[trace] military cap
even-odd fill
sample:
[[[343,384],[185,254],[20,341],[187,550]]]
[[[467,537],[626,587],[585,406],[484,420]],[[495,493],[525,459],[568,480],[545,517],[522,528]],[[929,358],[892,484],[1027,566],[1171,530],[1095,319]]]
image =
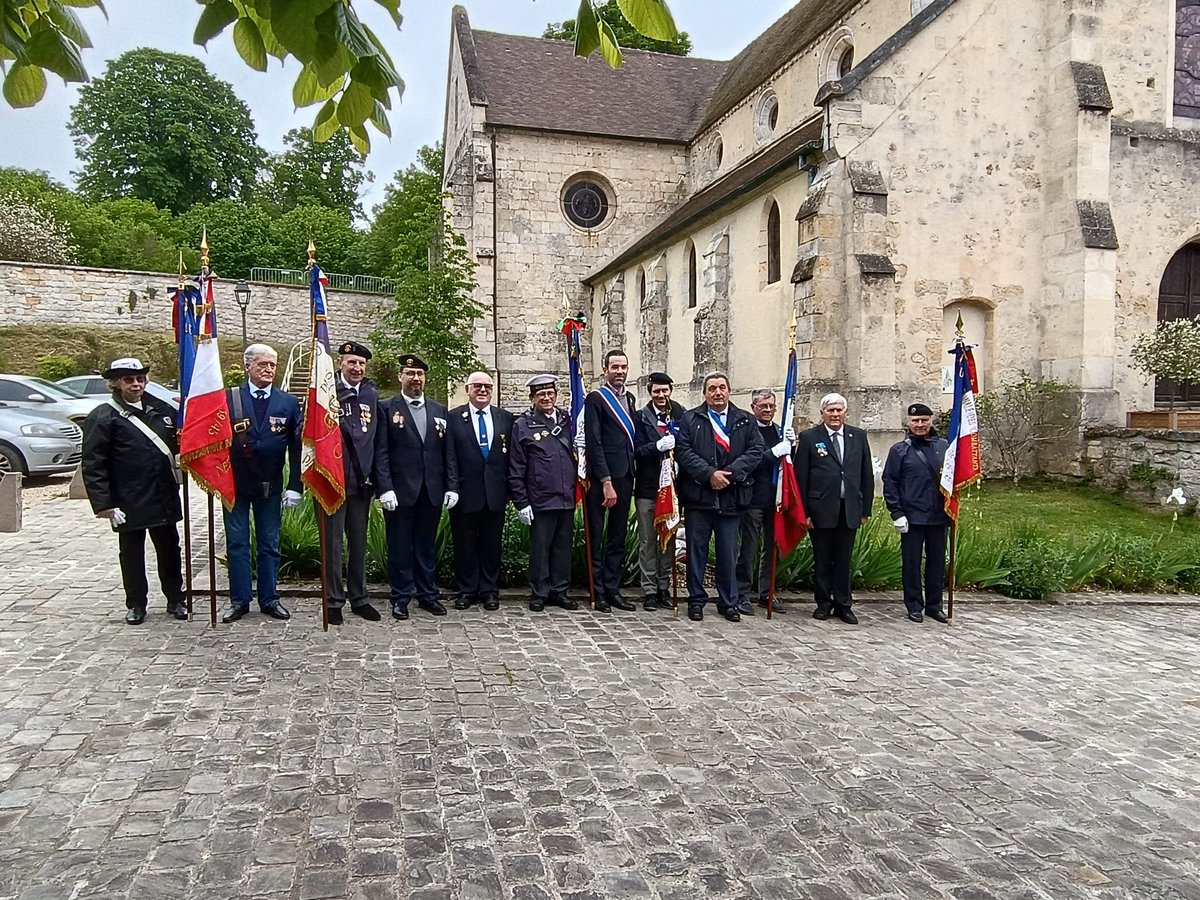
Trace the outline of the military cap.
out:
[[[143,365],[138,358],[121,358],[113,361],[105,371],[100,374],[106,379],[113,379],[133,375],[147,375],[151,368],[147,365]]]
[[[366,360],[372,359],[372,352],[364,345],[358,342],[352,340],[343,342],[337,349],[338,354],[345,356],[348,355],[359,356]]]
[[[549,374],[541,374],[530,378],[527,382],[527,386],[531,394],[536,393],[541,390],[548,387],[557,388],[557,380],[556,376]]]
[[[932,416],[933,413],[930,407],[922,403],[914,403],[909,405],[907,412],[908,416]]]
[[[673,385],[673,381],[670,376],[665,373],[659,372],[652,372],[647,377],[648,385]]]
[[[402,368],[415,368],[427,372],[429,368],[428,364],[419,357],[414,354],[406,354],[400,357],[399,362]]]

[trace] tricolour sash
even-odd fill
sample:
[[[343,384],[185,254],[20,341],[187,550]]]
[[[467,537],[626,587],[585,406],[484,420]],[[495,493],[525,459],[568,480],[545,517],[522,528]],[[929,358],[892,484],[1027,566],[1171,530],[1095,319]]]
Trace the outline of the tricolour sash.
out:
[[[623,403],[619,400],[614,391],[606,385],[598,387],[598,392],[610,413],[624,432],[631,447],[634,447],[634,423]]]
[[[726,428],[722,423],[719,416],[710,408],[706,409],[713,428],[714,439],[718,447],[727,453],[729,452],[731,447],[729,434]]]

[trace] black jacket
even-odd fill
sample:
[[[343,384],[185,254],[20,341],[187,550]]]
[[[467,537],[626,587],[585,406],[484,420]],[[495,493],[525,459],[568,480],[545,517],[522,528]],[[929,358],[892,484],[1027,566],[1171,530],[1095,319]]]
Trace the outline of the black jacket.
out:
[[[530,505],[535,511],[574,509],[577,478],[576,456],[572,446],[570,416],[565,412],[556,408],[553,422],[531,409],[515,420],[512,431],[509,471],[509,486],[512,502],[518,510]]]
[[[82,468],[85,487],[94,513],[119,507],[127,518],[125,522],[116,531],[135,531],[177,522],[183,517],[173,463],[131,422],[106,402],[92,411],[83,424]],[[122,410],[144,422],[162,441],[173,455],[177,452],[174,411],[164,403],[145,393],[141,412],[117,399]]]
[[[634,420],[636,430],[635,437],[635,455],[636,459],[634,497],[642,499],[654,499],[657,495],[659,482],[661,461],[663,455],[656,447],[657,441],[663,436],[658,427],[657,414],[652,404],[648,404],[637,411]],[[670,403],[669,419],[678,425],[685,412],[684,407],[673,399]]]
[[[599,482],[605,479],[621,479],[634,476],[634,448],[625,430],[617,421],[607,404],[598,391],[593,391],[585,398],[584,411],[584,431],[588,476],[592,481]],[[636,415],[635,399],[627,390],[617,394],[632,420]]]
[[[830,445],[829,433],[823,423],[800,434],[793,455],[795,473],[806,513],[816,528],[829,529],[837,527],[840,519],[841,498],[840,491],[843,477],[845,481],[846,521],[850,528],[858,528],[862,518],[870,516],[874,495],[874,477],[871,454],[866,432],[843,424],[844,459],[840,465]]]
[[[235,429],[230,454],[236,492],[244,496],[263,496],[263,484],[269,485],[269,497],[282,494],[285,460],[288,467],[288,490],[302,491],[301,474],[301,446],[302,424],[299,402],[292,395],[272,386],[262,418],[256,416],[250,382],[226,392]],[[241,405],[241,419],[234,415],[234,395],[236,391]],[[240,420],[248,423],[245,432],[236,432]]]
[[[928,440],[910,435],[890,449],[883,473],[883,498],[894,521],[904,515],[912,525],[929,526],[947,526],[950,521],[944,510],[944,499],[939,486],[941,471],[948,443],[931,430]]]
[[[498,512],[504,509],[509,496],[508,479],[509,454],[514,417],[509,411],[494,406],[490,406],[493,434],[489,435],[489,454],[485,460],[479,444],[477,419],[474,407],[468,403],[449,410],[449,429],[457,461],[460,498],[455,510],[461,513]]]
[[[336,382],[338,399],[341,411],[339,423],[343,446],[344,467],[347,495],[358,494],[373,494],[378,480],[378,474],[375,469],[375,443],[379,422],[379,397],[375,384],[367,378],[360,382],[357,392],[345,385],[338,376]]]
[[[750,506],[759,509],[774,509],[776,492],[775,474],[780,461],[769,451],[783,439],[779,427],[773,423],[765,426],[758,423],[758,429],[766,451],[754,474],[754,480]]]
[[[705,403],[684,413],[676,446],[676,458],[680,466],[678,485],[680,498],[686,507],[715,510],[722,514],[733,515],[750,505],[754,473],[762,458],[765,449],[754,418],[751,414],[732,405],[728,405],[727,428],[730,440],[730,449],[728,453],[718,448]],[[718,469],[730,471],[732,484],[724,490],[716,491],[710,485],[709,478]]]
[[[440,507],[447,491],[459,492],[457,462],[453,444],[448,435],[448,412],[444,405],[426,397],[424,403],[427,418],[426,433],[422,440],[407,399],[400,393],[379,404],[380,423],[376,435],[375,455],[378,477],[377,496],[394,490],[399,506],[415,506],[424,486],[429,502]]]

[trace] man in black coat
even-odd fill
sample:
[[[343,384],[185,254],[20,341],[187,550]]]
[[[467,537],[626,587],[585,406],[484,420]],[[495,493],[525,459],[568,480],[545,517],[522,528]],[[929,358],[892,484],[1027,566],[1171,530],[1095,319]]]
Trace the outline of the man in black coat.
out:
[[[380,621],[381,615],[368,601],[366,574],[367,538],[370,510],[378,477],[375,471],[375,438],[378,427],[378,392],[374,383],[366,377],[366,366],[372,355],[368,347],[356,341],[346,341],[337,348],[339,356],[339,373],[335,381],[340,412],[339,427],[342,440],[346,498],[337,511],[326,519],[325,542],[329,624],[343,625],[343,610],[348,596],[353,613],[369,621]],[[343,558],[346,564],[347,580],[342,579]],[[317,503],[316,515],[326,516]]]
[[[940,477],[948,443],[938,436],[932,425],[932,409],[921,402],[908,406],[908,436],[890,449],[883,473],[883,496],[896,528],[900,535],[904,600],[909,620],[919,623],[927,616],[941,623],[948,621],[941,605],[945,585],[946,536],[949,523],[940,486]]]
[[[656,372],[648,376],[649,403],[638,411],[635,420],[635,446],[636,464],[634,490],[634,504],[639,537],[639,571],[643,596],[643,610],[650,611],[672,607],[671,586],[671,568],[674,558],[674,540],[663,550],[658,531],[655,526],[655,507],[663,461],[674,449],[680,423],[685,411],[681,404],[671,399],[673,381],[666,373]]]
[[[739,622],[737,575],[737,561],[740,513],[750,502],[754,474],[766,450],[753,417],[729,402],[730,388],[727,374],[715,372],[706,376],[703,385],[705,402],[684,414],[675,450],[680,469],[679,490],[686,514],[685,538],[687,551],[688,615],[692,621],[701,621],[708,596],[703,582],[711,535],[716,537],[716,582],[719,612],[730,621]]]
[[[458,474],[453,442],[448,438],[448,413],[445,406],[423,395],[428,365],[416,355],[401,356],[401,393],[380,403],[380,424],[376,438],[377,471],[379,478],[380,503],[384,510],[388,550],[387,566],[393,618],[407,620],[410,601],[415,598],[419,606],[437,617],[447,613],[439,600],[436,579],[436,535],[442,508],[452,509],[458,501]]]
[[[489,612],[499,609],[498,595],[505,509],[508,501],[508,466],[513,417],[511,413],[492,404],[494,384],[488,372],[472,372],[465,381],[468,403],[450,410],[448,424],[458,467],[460,500],[450,512],[457,593],[454,603],[456,609],[465,610],[478,600]]]
[[[161,588],[167,600],[167,612],[176,619],[187,620],[177,523],[182,517],[175,461],[176,445],[175,411],[144,391],[149,368],[135,358],[116,359],[103,374],[113,392],[109,402],[94,408],[83,425],[82,469],[85,488],[96,517],[108,519],[118,538],[119,558],[127,610],[125,621],[134,626],[145,621],[148,597],[144,550],[147,532],[154,546]]]
[[[775,477],[781,458],[791,453],[791,446],[773,421],[776,410],[776,395],[770,388],[759,388],[751,394],[751,408],[761,437],[768,452],[764,453],[754,475],[750,503],[741,513],[738,570],[739,611],[743,615],[754,615],[754,602],[765,608],[769,591],[776,504],[776,488]],[[779,614],[787,612],[777,598],[773,605],[773,612]]]
[[[795,473],[808,521],[814,556],[815,619],[824,620],[834,615],[847,624],[858,624],[852,609],[851,584],[852,550],[858,527],[868,521],[874,496],[874,480],[870,448],[865,431],[845,426],[847,404],[842,394],[830,393],[823,397],[820,404],[822,423],[800,434],[793,456]]]
[[[630,612],[637,607],[620,596],[629,512],[633,492],[634,478],[636,400],[625,388],[629,362],[621,350],[610,350],[604,356],[603,383],[586,397],[584,412],[584,431],[589,488],[585,500],[591,540],[591,559],[595,588],[595,611],[607,612],[613,607]]]

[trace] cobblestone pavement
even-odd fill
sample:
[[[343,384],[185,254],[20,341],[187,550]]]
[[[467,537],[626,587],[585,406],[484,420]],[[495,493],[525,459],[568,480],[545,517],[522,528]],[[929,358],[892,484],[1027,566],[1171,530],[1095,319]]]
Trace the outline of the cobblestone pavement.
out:
[[[231,627],[169,621],[158,607],[140,629],[122,624],[113,536],[79,504],[62,501],[27,509],[25,532],[0,539],[0,898],[300,898],[672,898],[1200,898],[1199,606],[964,606],[954,628],[905,623],[896,602],[864,605],[858,629],[793,613],[769,623],[760,616],[735,626],[712,616],[699,625],[661,614],[530,613],[520,605],[373,625],[355,619],[324,636],[313,600],[296,601],[290,624],[252,615]]]

